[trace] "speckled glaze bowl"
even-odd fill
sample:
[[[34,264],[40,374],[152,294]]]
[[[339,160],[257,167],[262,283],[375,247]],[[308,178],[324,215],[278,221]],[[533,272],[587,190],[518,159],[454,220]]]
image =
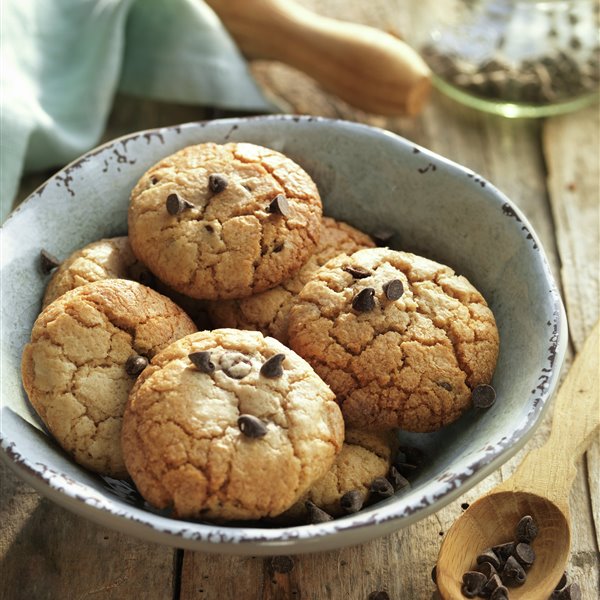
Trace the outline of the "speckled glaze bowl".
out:
[[[203,551],[257,555],[322,551],[359,543],[400,529],[440,509],[502,465],[530,438],[546,409],[557,381],[567,342],[567,326],[562,303],[537,236],[520,211],[499,191],[478,175],[389,132],[354,123],[306,117],[274,116],[193,123],[125,136],[88,153],[49,179],[9,217],[3,227],[1,263],[2,307],[1,456],[23,479],[55,502],[101,524],[150,541]],[[314,177],[324,200],[325,213],[372,234],[383,229],[394,231],[391,247],[411,251],[445,263],[470,279],[483,292],[497,319],[501,341],[499,361],[493,382],[499,400],[485,412],[470,411],[457,422],[434,434],[400,434],[402,442],[422,448],[429,460],[409,489],[355,514],[324,524],[274,529],[216,525],[176,520],[145,505],[131,484],[97,476],[74,464],[42,429],[21,386],[20,357],[39,309],[46,279],[39,270],[39,251],[43,248],[60,258],[99,238],[126,234],[128,193],[145,170],[161,158],[188,145],[208,141],[248,141],[273,148],[292,157]]]

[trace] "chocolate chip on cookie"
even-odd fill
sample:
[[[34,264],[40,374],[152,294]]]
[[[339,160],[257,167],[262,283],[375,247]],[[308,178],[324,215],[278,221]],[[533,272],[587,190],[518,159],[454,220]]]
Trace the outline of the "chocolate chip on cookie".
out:
[[[264,437],[267,433],[267,428],[264,422],[260,419],[252,415],[244,414],[239,417],[237,422],[240,430],[246,437],[253,438],[259,438]]]
[[[387,299],[392,301],[401,298],[404,292],[404,288],[402,282],[398,279],[393,279],[383,285],[383,290]]]
[[[374,288],[368,287],[363,289],[355,295],[352,301],[352,307],[356,310],[360,312],[367,312],[372,311],[375,307],[375,292]]]
[[[208,182],[209,188],[212,192],[216,194],[221,192],[225,190],[228,185],[228,181],[226,177],[220,174],[214,173],[209,175]]]
[[[353,489],[345,493],[340,499],[340,506],[342,510],[346,513],[351,514],[357,512],[362,508],[364,500],[363,494],[357,489]]]
[[[194,365],[200,372],[209,374],[215,372],[215,364],[211,360],[211,353],[206,351],[199,352],[194,352],[189,354],[188,357]]]
[[[126,373],[130,376],[134,378],[138,376],[148,365],[148,358],[138,355],[132,355],[126,360],[125,367]]]
[[[369,277],[372,274],[367,270],[349,265],[344,267],[343,270],[351,275],[355,279],[361,279]]]
[[[166,203],[167,212],[172,215],[177,215],[183,212],[184,210],[189,209],[194,207],[194,204],[188,201],[183,199],[176,194],[172,193],[167,196]]]
[[[284,216],[289,216],[290,212],[289,204],[286,198],[283,194],[279,194],[273,198],[269,204],[268,208],[268,212],[274,214],[278,214]]]
[[[263,376],[270,378],[275,378],[279,377],[283,375],[283,370],[282,363],[285,359],[285,354],[280,353],[273,356],[266,361],[261,367],[260,372]]]

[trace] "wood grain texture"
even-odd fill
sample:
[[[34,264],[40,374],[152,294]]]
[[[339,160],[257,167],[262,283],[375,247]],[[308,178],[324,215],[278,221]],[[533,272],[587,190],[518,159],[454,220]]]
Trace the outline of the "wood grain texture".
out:
[[[274,570],[270,559],[231,557],[185,551],[181,565],[176,559],[179,553],[104,530],[41,499],[37,493],[4,470],[0,471],[0,599],[41,598],[143,598],[220,599],[367,600],[372,592],[385,591],[393,600],[428,600],[435,595],[430,573],[445,533],[466,506],[511,474],[528,449],[540,446],[549,434],[550,414],[527,447],[494,474],[442,510],[408,528],[360,546],[325,553],[293,557],[293,569],[285,574]],[[385,127],[469,167],[487,178],[518,204],[539,234],[566,301],[575,352],[598,317],[598,107],[546,121],[511,121],[478,113],[460,106],[436,92],[421,117],[388,119],[358,111],[322,90],[313,80],[283,65],[263,62],[251,66],[260,83],[285,111],[339,117]],[[570,499],[574,533],[568,574],[581,584],[584,599],[597,598],[600,592],[598,552],[600,515],[600,444],[596,443],[581,462]],[[196,107],[158,103],[118,96],[104,139],[141,129],[233,114]],[[301,0],[304,5],[326,15],[375,26],[398,36],[410,30],[415,4],[405,0]],[[20,197],[47,176],[25,179]]]

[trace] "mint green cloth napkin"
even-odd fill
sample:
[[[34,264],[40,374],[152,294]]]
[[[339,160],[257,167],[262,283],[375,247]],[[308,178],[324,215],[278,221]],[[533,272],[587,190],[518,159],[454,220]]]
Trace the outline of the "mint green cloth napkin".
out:
[[[64,165],[97,144],[105,127],[115,93],[121,91],[154,99],[260,112],[271,111],[272,107],[263,97],[249,73],[246,63],[215,13],[201,0],[2,0],[0,23],[0,166],[1,221],[5,219],[12,205],[21,176],[28,172]]]

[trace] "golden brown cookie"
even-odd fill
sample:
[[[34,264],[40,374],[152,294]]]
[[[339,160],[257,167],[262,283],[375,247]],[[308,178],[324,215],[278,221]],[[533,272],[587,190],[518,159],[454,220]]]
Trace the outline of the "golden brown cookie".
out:
[[[229,143],[224,145],[207,143],[188,147],[162,160],[147,171],[132,191],[128,218],[130,243],[136,255],[160,280],[181,293],[199,299],[240,298],[274,287],[298,271],[315,249],[319,237],[322,212],[321,200],[316,186],[308,174],[292,160],[273,150],[247,143]]]
[[[305,504],[308,500],[331,516],[339,517],[357,510],[373,496],[370,490],[371,485],[376,478],[386,477],[390,469],[392,458],[397,446],[397,436],[392,432],[371,432],[355,429],[347,429],[343,446],[331,469],[308,490],[299,501],[281,516],[294,522],[306,521],[307,513]],[[343,507],[340,501],[344,496],[351,498],[354,505],[352,510]]]
[[[499,339],[494,317],[481,294],[463,276],[458,276],[448,267],[413,254],[381,248],[361,250],[350,256],[338,256],[321,268],[305,286],[290,314],[289,331],[290,346],[308,361],[335,392],[348,426],[374,429],[397,428],[419,432],[434,431],[456,420],[471,404],[471,392],[477,385],[490,383],[498,355]]]
[[[53,274],[46,288],[43,300],[43,308],[66,292],[70,290],[90,282],[113,278],[120,279],[129,279],[146,284],[151,274],[136,258],[131,249],[127,237],[116,237],[99,240],[87,245],[71,254],[58,268]]]
[[[320,240],[316,250],[296,275],[270,290],[241,299],[231,300],[211,301],[207,303],[208,312],[215,326],[236,328],[261,331],[265,335],[271,335],[286,345],[288,340],[287,332],[289,312],[299,293],[315,271],[327,261],[341,253],[350,254],[362,248],[373,247],[374,243],[369,236],[346,224],[327,217],[323,217]]]
[[[87,284],[65,293],[45,308],[34,324],[30,343],[26,345],[22,358],[22,372],[23,384],[33,406],[52,434],[64,449],[81,465],[99,473],[116,477],[127,476],[123,461],[120,443],[121,420],[127,398],[136,376],[156,352],[183,336],[194,332],[196,328],[187,315],[169,299],[136,282],[119,279],[108,279]]]
[[[127,468],[143,497],[158,509],[172,506],[177,517],[212,519],[252,519],[277,515],[289,508],[306,490],[330,468],[343,443],[344,433],[343,419],[331,391],[304,360],[280,343],[257,332],[219,329],[210,332],[200,332],[180,340],[159,353],[139,378],[130,395],[123,421],[122,445]]]

